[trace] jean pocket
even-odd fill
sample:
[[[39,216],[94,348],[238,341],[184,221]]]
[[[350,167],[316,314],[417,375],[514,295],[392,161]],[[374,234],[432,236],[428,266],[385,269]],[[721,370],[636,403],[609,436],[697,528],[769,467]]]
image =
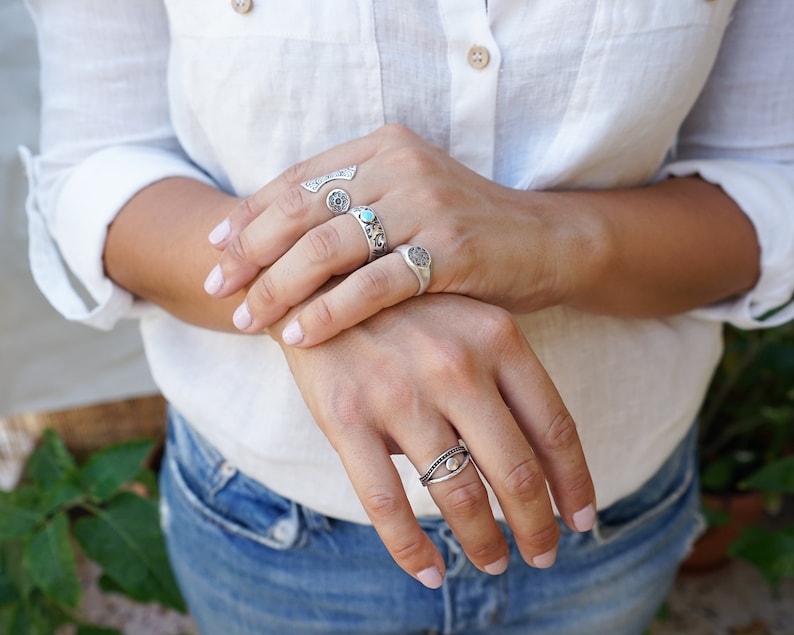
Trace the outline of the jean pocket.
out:
[[[185,504],[202,519],[228,534],[254,542],[276,550],[287,550],[303,546],[308,538],[307,526],[300,507],[295,503],[272,492],[264,486],[241,473],[226,460],[212,461],[207,453],[199,451],[187,452],[191,449],[181,446],[177,449],[170,438],[166,448],[166,461],[163,469],[168,470],[176,492],[182,497]]]
[[[593,537],[597,543],[604,545],[614,542],[636,530],[651,526],[656,522],[661,522],[670,515],[689,514],[687,507],[694,519],[699,512],[699,485],[696,455],[692,446],[697,436],[694,428],[651,479],[637,491],[598,512],[597,522],[593,530]]]

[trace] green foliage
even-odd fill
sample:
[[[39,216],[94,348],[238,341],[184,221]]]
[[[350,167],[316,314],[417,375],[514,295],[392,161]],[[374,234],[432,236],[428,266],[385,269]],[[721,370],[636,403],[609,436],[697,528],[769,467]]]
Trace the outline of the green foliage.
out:
[[[141,602],[154,602],[181,611],[186,609],[169,565],[159,524],[154,475],[143,466],[152,449],[151,441],[132,441],[118,444],[99,451],[80,467],[57,435],[49,429],[30,458],[20,485],[12,492],[0,492],[0,635],[52,635],[61,625],[76,625],[75,635],[120,635],[119,631],[84,623],[77,612],[81,597],[81,587],[77,572],[77,556],[80,551],[100,566],[108,587]],[[150,497],[141,496],[130,489],[131,483],[143,483],[150,493]]]
[[[794,496],[794,322],[781,327],[758,331],[743,331],[731,328],[726,329],[725,354],[712,382],[700,418],[701,427],[700,448],[702,486],[705,491],[720,494],[757,491],[764,495],[769,511],[779,509],[784,498]],[[794,525],[775,532],[758,527],[747,527],[731,547],[731,554],[755,565],[766,579],[774,585],[784,577],[794,577]],[[710,524],[719,525],[725,518],[707,518]]]

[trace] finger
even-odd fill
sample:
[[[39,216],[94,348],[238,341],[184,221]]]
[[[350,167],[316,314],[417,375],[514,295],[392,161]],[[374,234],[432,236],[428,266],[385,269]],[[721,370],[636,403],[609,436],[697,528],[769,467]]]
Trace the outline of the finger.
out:
[[[475,399],[458,401],[452,404],[449,416],[464,439],[477,465],[496,495],[508,524],[512,529],[516,544],[524,559],[534,567],[543,568],[551,566],[555,560],[559,533],[559,528],[550,500],[543,471],[533,451],[491,380],[491,388],[484,382],[461,387],[458,393],[473,395]]]
[[[368,160],[377,152],[378,144],[376,135],[372,133],[328,150],[291,166],[263,187],[241,200],[232,213],[210,232],[208,239],[217,249],[224,249],[247,227],[286,192],[297,188],[304,182],[324,174],[328,174],[346,166],[360,164]],[[288,199],[295,194],[287,194]]]
[[[446,480],[427,484],[429,492],[470,561],[481,570],[492,575],[498,575],[506,570],[509,559],[509,550],[505,539],[494,518],[487,492],[477,471],[471,463],[461,468],[459,472],[450,472],[443,462],[430,478],[440,478],[455,474]],[[425,429],[429,432],[435,430],[440,432],[422,435],[421,442],[417,445],[417,434],[405,439],[399,443],[422,475],[446,450],[460,445],[455,433],[446,420],[433,427],[426,421]],[[454,454],[452,458],[460,462],[466,454]]]
[[[429,588],[438,588],[442,584],[445,568],[441,554],[419,525],[410,506],[401,481],[382,439],[373,434],[363,433],[359,434],[349,433],[340,438],[335,447],[344,465],[353,486],[373,526],[398,566]]]
[[[500,366],[499,388],[513,415],[529,441],[542,468],[561,516],[571,529],[582,532],[591,530],[595,521],[595,490],[575,423],[551,379],[527,344],[522,347],[514,346],[511,351],[505,351],[505,363]]]
[[[418,279],[399,254],[391,253],[352,272],[337,285],[313,300],[300,310],[295,317],[284,329],[281,337],[287,344],[305,347],[316,345],[365,320],[384,308],[394,305],[415,295],[419,287]]]
[[[280,318],[292,307],[304,301],[333,276],[349,273],[367,260],[368,249],[357,221],[350,216],[345,214],[309,231],[290,249],[255,281],[248,290],[245,301],[236,314],[234,322],[238,329],[250,332],[260,331]]]

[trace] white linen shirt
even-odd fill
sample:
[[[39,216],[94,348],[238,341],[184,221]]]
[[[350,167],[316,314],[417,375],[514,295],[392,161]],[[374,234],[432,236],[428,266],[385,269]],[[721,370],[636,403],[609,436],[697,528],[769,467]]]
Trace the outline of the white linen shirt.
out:
[[[632,320],[586,314],[559,307],[517,317],[577,422],[602,508],[636,489],[658,468],[692,423],[721,350],[721,321],[752,328],[782,323],[794,314],[794,80],[794,3],[777,0],[490,0],[407,0],[398,3],[355,0],[270,2],[255,0],[250,13],[237,13],[228,0],[28,0],[39,32],[43,98],[43,124],[40,156],[25,155],[31,186],[29,201],[31,267],[42,291],[66,318],[109,329],[122,317],[139,316],[153,376],[166,397],[237,467],[282,494],[332,517],[368,522],[339,460],[307,411],[278,345],[266,336],[220,333],[188,325],[134,297],[104,276],[102,257],[106,228],[127,200],[145,186],[169,176],[191,176],[238,195],[249,195],[293,163],[390,122],[405,124],[477,172],[508,187],[532,189],[637,187],[673,175],[698,175],[720,186],[739,204],[757,229],[763,271],[755,289],[733,301],[665,319]],[[405,457],[394,457],[416,514],[438,516],[438,510]],[[487,65],[469,63],[474,45],[488,52]]]

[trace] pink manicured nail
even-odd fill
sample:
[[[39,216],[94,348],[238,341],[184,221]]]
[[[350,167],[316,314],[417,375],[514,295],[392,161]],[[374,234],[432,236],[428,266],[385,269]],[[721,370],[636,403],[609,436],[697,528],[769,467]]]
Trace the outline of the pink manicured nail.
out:
[[[595,524],[596,516],[595,508],[593,504],[590,504],[573,514],[572,518],[574,525],[579,532],[586,532],[591,530]]]
[[[300,343],[304,339],[304,334],[298,320],[293,320],[287,324],[287,325],[282,332],[282,338],[284,342],[289,345],[295,345]]]
[[[483,568],[488,574],[493,575],[499,575],[505,572],[508,566],[508,560],[507,556],[503,556],[503,557],[491,564],[484,566]]]
[[[436,589],[442,586],[443,579],[437,567],[433,566],[416,573],[416,577],[426,588]]]
[[[211,271],[204,282],[204,288],[207,293],[211,295],[216,295],[222,289],[224,282],[224,277],[220,265],[216,265]]]
[[[244,330],[251,326],[252,322],[252,317],[246,301],[244,301],[234,312],[232,321],[236,328],[240,330]]]
[[[532,563],[536,568],[540,568],[542,569],[551,567],[554,563],[556,559],[557,549],[555,546],[555,548],[545,553],[540,555],[533,558]]]
[[[230,236],[231,232],[231,225],[229,220],[227,217],[212,230],[208,236],[209,242],[214,245],[217,245]]]

